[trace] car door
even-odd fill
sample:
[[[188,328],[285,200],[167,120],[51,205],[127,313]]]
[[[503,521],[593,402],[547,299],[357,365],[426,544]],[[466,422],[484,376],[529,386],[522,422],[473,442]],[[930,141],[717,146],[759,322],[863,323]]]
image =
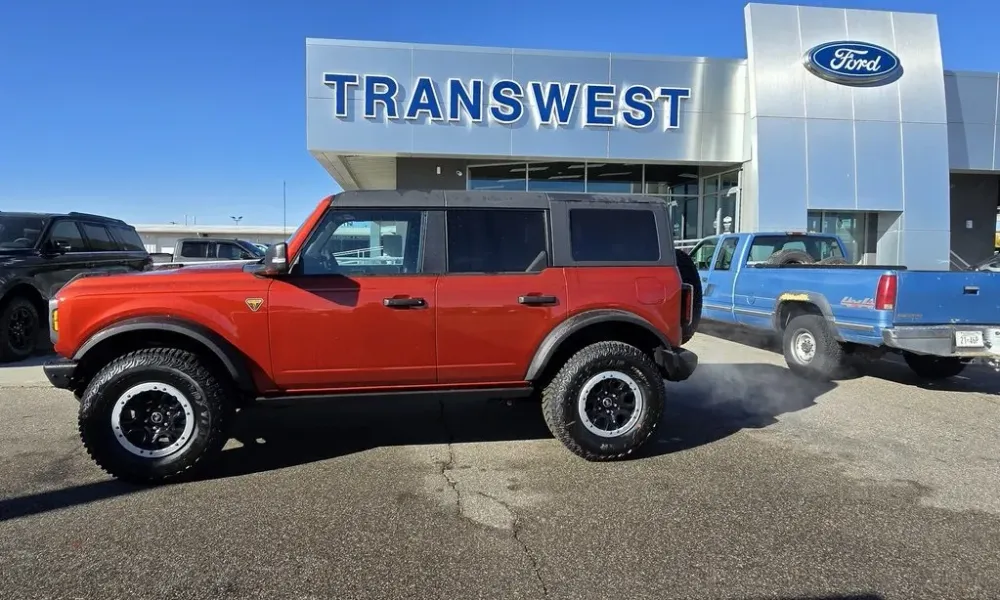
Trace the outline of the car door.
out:
[[[71,219],[60,218],[52,222],[41,243],[42,257],[33,275],[37,288],[49,298],[53,297],[59,289],[75,276],[88,270],[91,257],[88,245],[77,222]],[[62,245],[64,251],[55,251],[57,243]]]
[[[447,271],[437,281],[437,315],[438,381],[444,384],[478,384],[522,381],[535,350],[550,330],[566,315],[567,307],[565,275],[561,269],[549,267],[551,257],[547,211],[543,209],[516,209],[448,208],[446,212],[447,230]]]
[[[703,312],[708,319],[729,322],[735,321],[733,309],[735,274],[733,266],[733,261],[739,240],[737,236],[722,236],[718,241],[718,247],[710,264],[708,270],[702,273],[703,303]]]
[[[334,207],[329,210],[293,261],[289,275],[274,279],[268,294],[269,328],[274,382],[282,389],[303,391],[362,387],[366,389],[436,384],[435,310],[435,285],[443,260],[443,251],[433,249],[441,245],[441,215],[418,209],[365,209],[351,210]]]

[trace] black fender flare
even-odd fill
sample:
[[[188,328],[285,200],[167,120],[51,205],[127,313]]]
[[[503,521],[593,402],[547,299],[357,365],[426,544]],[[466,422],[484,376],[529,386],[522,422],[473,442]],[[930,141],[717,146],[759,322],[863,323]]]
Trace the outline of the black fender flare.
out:
[[[149,330],[163,331],[185,336],[207,348],[221,363],[241,391],[248,393],[255,393],[255,386],[252,374],[246,359],[231,343],[216,332],[204,326],[187,320],[174,317],[136,317],[117,322],[108,326],[89,337],[73,356],[73,360],[80,362],[92,350],[101,343],[120,335],[136,331]]]
[[[776,299],[775,308],[772,319],[775,331],[781,331],[783,325],[780,321],[780,317],[783,305],[791,303],[797,303],[810,304],[816,307],[824,318],[833,325],[834,317],[831,305],[827,299],[822,295],[815,292],[805,291],[786,291],[779,294]],[[835,327],[833,332],[837,333]]]
[[[656,336],[665,348],[671,348],[672,344],[655,326],[645,319],[633,313],[627,311],[614,309],[597,309],[575,314],[560,323],[550,331],[539,345],[528,367],[524,380],[532,381],[543,373],[552,357],[558,350],[561,344],[575,333],[591,325],[607,322],[622,322],[640,326]]]

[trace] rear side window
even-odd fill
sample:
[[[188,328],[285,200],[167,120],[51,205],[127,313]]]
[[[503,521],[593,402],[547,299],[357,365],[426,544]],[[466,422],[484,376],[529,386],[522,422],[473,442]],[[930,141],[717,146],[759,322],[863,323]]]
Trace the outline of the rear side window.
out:
[[[145,251],[146,249],[139,234],[132,228],[124,226],[112,226],[111,229],[121,243],[125,250],[132,251]]]
[[[108,231],[104,226],[88,223],[80,223],[92,251],[114,251],[118,250],[117,243],[113,241]]]
[[[209,243],[200,241],[184,241],[181,246],[181,256],[189,258],[208,258],[209,248]]]
[[[659,240],[654,212],[649,210],[601,209],[587,209],[573,208],[569,212],[572,260],[582,262],[592,261],[599,262],[654,262],[660,259]]]
[[[513,273],[536,272],[543,270],[549,264],[545,210],[447,209],[447,233],[448,273]]]

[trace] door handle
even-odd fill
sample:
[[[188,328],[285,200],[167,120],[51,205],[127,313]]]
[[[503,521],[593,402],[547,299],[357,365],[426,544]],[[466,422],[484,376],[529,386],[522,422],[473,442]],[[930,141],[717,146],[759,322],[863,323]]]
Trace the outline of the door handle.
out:
[[[426,301],[422,298],[398,298],[395,297],[391,298],[383,298],[383,306],[393,308],[404,308],[421,307],[426,306]]]
[[[557,304],[558,300],[557,296],[545,295],[523,295],[518,298],[519,304],[532,306],[549,305]]]

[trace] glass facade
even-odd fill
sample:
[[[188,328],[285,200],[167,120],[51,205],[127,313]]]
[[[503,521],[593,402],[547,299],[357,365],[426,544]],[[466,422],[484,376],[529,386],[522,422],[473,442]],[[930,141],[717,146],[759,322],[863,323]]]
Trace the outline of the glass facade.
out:
[[[642,194],[662,197],[670,206],[674,238],[678,241],[697,240],[710,235],[738,231],[739,169],[702,177],[697,166],[567,162],[521,162],[517,163],[470,165],[467,169],[467,187],[471,190],[493,190],[608,193],[613,194]]]
[[[878,219],[878,213],[869,212],[847,211],[836,212],[832,211],[809,211],[806,229],[810,232],[836,234],[843,242],[847,251],[847,259],[853,264],[875,264],[875,258],[878,235],[877,227]]]

